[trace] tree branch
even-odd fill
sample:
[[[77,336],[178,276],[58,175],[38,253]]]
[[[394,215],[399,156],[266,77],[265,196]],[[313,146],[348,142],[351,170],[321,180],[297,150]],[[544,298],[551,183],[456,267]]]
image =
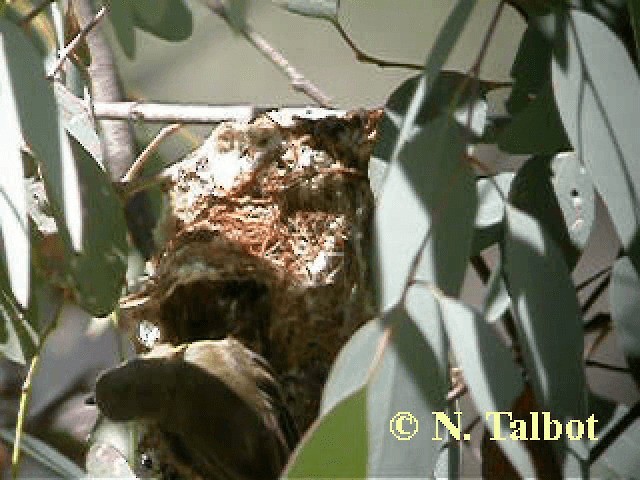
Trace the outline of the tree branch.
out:
[[[203,2],[211,11],[219,16],[229,25],[233,28],[238,30],[241,35],[287,76],[293,89],[308,96],[321,106],[329,108],[332,104],[330,97],[323,92],[320,88],[307,79],[276,49],[261,35],[255,31],[246,23],[241,26],[233,25],[224,4],[219,0],[203,0]]]

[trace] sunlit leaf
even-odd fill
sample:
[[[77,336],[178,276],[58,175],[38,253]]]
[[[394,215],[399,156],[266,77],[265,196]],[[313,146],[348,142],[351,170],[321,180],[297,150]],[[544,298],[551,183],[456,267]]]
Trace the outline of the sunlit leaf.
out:
[[[586,419],[586,384],[582,362],[583,338],[581,314],[573,284],[566,265],[558,248],[532,217],[508,204],[506,209],[503,266],[507,284],[514,308],[517,334],[529,380],[539,404],[555,418],[565,422],[571,419],[582,420]],[[565,457],[565,474],[578,475],[583,468],[587,454],[584,442],[573,441],[564,443],[564,449],[573,452]]]
[[[438,300],[442,310],[442,322],[446,329],[453,351],[464,374],[465,381],[469,389],[477,410],[481,412],[500,412],[509,411],[515,400],[523,390],[524,384],[521,373],[512,359],[512,354],[497,337],[485,319],[470,308],[452,299],[440,296]],[[499,445],[523,478],[534,477],[534,471],[523,443],[516,441],[499,441]],[[510,431],[508,421],[501,416],[502,430],[506,432]],[[489,429],[493,429],[493,418],[482,416]]]
[[[611,277],[611,284],[609,298],[612,318],[614,322],[616,334],[636,382],[640,385],[640,278],[628,257],[622,257],[615,262]]]
[[[382,309],[388,309],[398,301],[408,279],[412,263],[428,234],[429,238],[422,252],[420,265],[417,271],[419,278],[434,282],[445,292],[455,295],[459,289],[465,273],[473,230],[472,226],[476,208],[475,184],[471,170],[463,158],[464,146],[457,126],[446,117],[440,117],[425,126],[419,134],[406,144],[397,160],[391,164],[381,191],[374,220],[377,269],[378,293]]]
[[[504,205],[515,174],[511,172],[504,172],[491,177],[479,178],[476,182],[478,205],[474,223],[475,230],[471,250],[472,254],[477,254],[486,248],[500,241],[502,234],[502,223],[504,215]]]
[[[590,15],[572,9],[564,18],[564,24],[566,43],[560,42],[555,46],[552,73],[555,97],[565,128],[574,148],[585,164],[599,193],[607,207],[621,241],[636,269],[640,271],[640,141],[635,126],[640,124],[640,78],[624,46],[608,27]]]
[[[16,33],[7,21],[0,19],[0,122],[0,143],[3,149],[3,172],[0,176],[0,244],[3,248],[0,252],[0,268],[6,269],[11,291],[22,306],[26,307],[29,299],[30,259],[30,244],[27,217],[26,195],[23,183],[23,166],[21,148],[23,143],[19,113],[15,98],[16,93],[9,62],[11,56],[19,55],[24,51],[28,51],[33,47],[21,35]]]
[[[595,216],[595,197],[592,183],[580,161],[573,151],[553,156],[537,156],[530,159],[518,172],[511,186],[509,197],[512,204],[535,218],[561,249],[569,268],[573,269],[589,237]]]
[[[486,319],[489,323],[493,323],[503,316],[508,309],[511,302],[504,280],[501,262],[499,262],[492,272],[487,283],[487,290],[483,300],[482,311]]]
[[[105,443],[94,443],[89,449],[86,458],[86,465],[87,473],[90,478],[128,478],[133,479],[137,478],[135,474],[131,469],[125,457],[113,446]]]
[[[277,5],[291,12],[305,16],[316,18],[326,19],[332,21],[337,21],[340,4],[340,0],[273,0]]]

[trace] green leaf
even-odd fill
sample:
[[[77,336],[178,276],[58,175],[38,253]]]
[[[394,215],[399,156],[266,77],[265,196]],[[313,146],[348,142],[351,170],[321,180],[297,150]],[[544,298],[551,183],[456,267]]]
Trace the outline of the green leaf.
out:
[[[615,331],[636,383],[640,386],[640,279],[629,258],[624,256],[616,261],[613,267],[609,297],[612,318],[616,327]]]
[[[568,266],[572,270],[588,240],[593,225],[595,213],[595,196],[592,182],[574,152],[568,152],[551,157],[547,156],[537,156],[529,159],[518,172],[511,186],[509,197],[513,205],[535,218],[561,249]]]
[[[511,301],[504,279],[502,266],[500,260],[492,272],[487,284],[487,291],[483,300],[482,312],[488,322],[493,323],[502,317],[509,308]]]
[[[101,141],[98,135],[91,115],[86,105],[83,101],[57,82],[54,82],[54,89],[62,123],[67,131],[71,134],[100,165],[103,165]]]
[[[478,412],[499,412],[510,411],[513,404],[524,388],[524,384],[521,373],[513,361],[511,352],[498,338],[486,321],[476,312],[467,306],[452,299],[441,296],[437,300],[441,308],[442,322],[446,329],[448,337],[457,360],[464,373],[464,377]],[[534,478],[534,469],[523,443],[518,441],[506,440],[498,443],[523,478]],[[482,416],[489,429],[493,429],[493,419]],[[510,431],[508,422],[502,418],[502,432]]]
[[[565,132],[561,119],[553,99],[551,84],[547,84],[536,94],[534,99],[523,108],[523,110],[514,115],[512,120],[500,133],[497,138],[497,143],[500,149],[511,154],[553,154],[557,152],[570,149],[570,143]]]
[[[133,11],[135,2],[128,0],[112,0],[109,4],[109,13],[108,17],[113,27],[116,38],[126,56],[131,59],[134,58],[136,47],[134,26]]]
[[[368,374],[384,336],[384,327],[379,319],[372,319],[356,331],[342,348],[333,364],[324,387],[320,409],[320,415],[326,414],[339,403],[365,386],[368,380]]]
[[[446,293],[454,295],[458,292],[466,270],[473,231],[472,226],[476,208],[476,197],[473,173],[463,158],[464,146],[457,127],[447,117],[441,117],[427,125],[403,148],[401,154],[390,166],[379,198],[374,220],[378,295],[383,311],[397,303],[408,280],[413,259],[419,254],[422,258],[417,274],[419,278],[436,283]],[[420,252],[427,235],[428,240]]]
[[[367,458],[367,432],[366,417],[367,391],[365,387],[349,396],[314,423],[301,444],[296,448],[282,477],[291,479],[300,478],[366,478]]]
[[[607,207],[622,244],[633,262],[636,270],[640,271],[640,150],[640,137],[637,133],[636,125],[640,124],[640,78],[623,45],[607,27],[592,16],[578,11],[570,11],[565,18],[566,45],[559,41],[555,47],[552,68],[552,75],[556,100],[566,131],[576,151],[587,167],[596,188]]]
[[[27,321],[25,317],[18,309],[14,299],[8,294],[3,285],[0,285],[0,354],[6,358],[24,366],[34,354],[38,344],[38,340],[37,335]]]
[[[293,13],[309,17],[324,19],[331,21],[338,21],[338,15],[340,4],[340,0],[273,0],[277,5]]]
[[[41,57],[20,28],[4,19],[0,19],[0,33],[4,39],[3,46],[13,92],[14,104],[17,108],[23,136],[39,163],[50,203],[60,231],[66,227],[73,249],[80,250],[82,245],[82,221],[79,186],[77,172],[69,154],[70,147],[63,129],[59,126],[56,102],[51,82],[46,81]]]
[[[436,304],[432,297],[424,294],[424,290],[412,287],[408,294],[406,309],[399,307],[387,313],[385,320],[387,328],[391,329],[388,346],[384,350],[369,385],[368,410],[369,453],[368,474],[372,478],[432,477],[439,452],[445,440],[435,442],[435,418],[432,412],[446,410],[447,377],[448,373],[446,348]],[[402,441],[390,432],[390,423],[400,412],[408,412],[416,419],[418,431],[408,441]]]
[[[582,420],[586,419],[586,384],[582,362],[583,338],[581,314],[575,291],[568,270],[560,252],[535,219],[509,204],[506,208],[503,263],[506,280],[514,308],[517,334],[529,380],[539,404],[555,418],[565,423],[570,419]],[[565,457],[566,462],[578,461],[582,465],[573,467],[583,471],[587,453],[583,442],[573,441],[557,447],[564,451],[572,451]],[[579,475],[566,464],[565,474]]]
[[[590,409],[596,420],[596,434],[597,440],[591,442],[591,474],[593,478],[622,479],[636,478],[640,463],[640,404],[636,404],[631,408],[623,404],[614,404],[607,400],[592,395],[590,399]]]
[[[415,124],[422,107],[429,99],[434,83],[438,76],[451,51],[456,43],[466,23],[471,12],[475,6],[477,0],[459,0],[454,7],[440,30],[433,46],[426,60],[423,74],[419,78],[410,102],[399,126],[399,130],[391,157],[393,163],[413,133]]]
[[[0,143],[3,147],[3,172],[0,176],[0,246],[0,269],[5,270],[14,296],[23,307],[27,307],[29,298],[30,262],[30,243],[27,219],[27,206],[25,190],[23,184],[22,137],[20,119],[15,99],[16,93],[13,87],[12,73],[9,69],[9,55],[19,54],[19,50],[27,49],[31,47],[23,38],[15,35],[11,28],[7,28],[8,23],[0,18],[0,71]]]
[[[480,253],[483,250],[500,241],[502,237],[502,226],[504,214],[505,202],[515,174],[511,172],[505,172],[489,177],[479,178],[476,182],[476,187],[478,202],[478,206],[474,223],[474,235],[472,243],[471,251],[473,255]]]
[[[106,173],[75,139],[70,139],[82,187],[82,199],[84,207],[85,247],[82,253],[78,254],[66,249],[69,272],[73,281],[72,287],[80,305],[95,316],[102,316],[111,312],[119,297],[124,283],[127,257],[126,226],[122,204]]]
[[[193,17],[190,9],[183,0],[137,0],[132,3],[133,7],[133,21],[135,26],[156,36],[165,40],[174,42],[186,40],[193,34]],[[235,5],[237,0],[232,0]]]
[[[21,443],[21,450],[47,468],[64,478],[77,478],[75,479],[85,478],[85,473],[73,462],[56,450],[43,442],[27,433],[23,432]],[[13,444],[15,440],[15,435],[13,431],[7,428],[0,428],[0,438],[9,443]]]

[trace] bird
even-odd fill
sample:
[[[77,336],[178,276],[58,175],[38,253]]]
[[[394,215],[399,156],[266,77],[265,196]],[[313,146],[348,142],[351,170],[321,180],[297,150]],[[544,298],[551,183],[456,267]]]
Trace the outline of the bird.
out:
[[[159,471],[172,473],[164,478],[182,477],[231,480],[276,479],[284,467],[291,452],[298,440],[297,428],[284,403],[278,382],[266,360],[246,347],[236,339],[228,337],[220,340],[203,340],[179,345],[157,344],[150,351],[102,373],[97,379],[95,391],[96,404],[102,413],[112,421],[139,421],[145,424],[154,437],[161,437],[172,459],[160,461],[178,464],[157,466]],[[195,473],[186,476],[185,471]]]

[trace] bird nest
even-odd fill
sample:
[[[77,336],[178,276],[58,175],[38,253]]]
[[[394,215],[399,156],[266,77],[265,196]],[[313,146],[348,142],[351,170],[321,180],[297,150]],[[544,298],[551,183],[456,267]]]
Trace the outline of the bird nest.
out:
[[[381,112],[357,111],[338,116],[307,118],[276,110],[249,123],[225,123],[218,126],[202,146],[166,171],[168,201],[166,211],[156,231],[163,248],[152,260],[150,275],[137,291],[122,300],[123,321],[137,341],[139,351],[146,351],[155,340],[175,344],[204,339],[218,339],[232,336],[271,362],[285,393],[285,399],[299,427],[304,430],[317,414],[322,387],[335,355],[352,333],[373,314],[369,273],[370,226],[373,204],[367,173]]]

